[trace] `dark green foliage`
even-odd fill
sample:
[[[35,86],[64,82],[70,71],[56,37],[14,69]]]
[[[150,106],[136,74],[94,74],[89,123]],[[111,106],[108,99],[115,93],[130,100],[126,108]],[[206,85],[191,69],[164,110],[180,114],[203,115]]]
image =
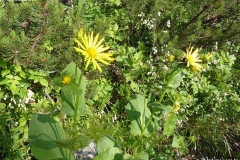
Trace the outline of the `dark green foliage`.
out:
[[[24,159],[31,159],[27,137],[29,120],[32,114],[54,112],[56,107],[60,107],[61,112],[54,116],[67,131],[66,136],[71,135],[73,123],[70,116],[74,115],[75,95],[80,96],[78,100],[80,116],[76,117],[78,126],[86,127],[80,130],[74,129],[99,142],[100,146],[106,141],[118,142],[118,147],[109,145],[105,152],[100,149],[103,156],[111,155],[108,149],[112,149],[119,157],[127,159],[143,157],[157,159],[177,159],[185,157],[189,154],[194,154],[199,158],[239,158],[239,132],[240,102],[239,98],[240,90],[239,78],[240,60],[240,0],[203,0],[199,1],[179,0],[80,0],[73,1],[66,0],[40,1],[10,1],[0,2],[0,114],[0,159],[13,159],[18,156]],[[86,82],[80,89],[75,91],[76,84],[65,87],[60,93],[61,80],[68,73],[60,73],[70,62],[80,65],[83,60],[72,48],[77,45],[73,41],[81,27],[87,32],[92,30],[95,36],[98,32],[100,38],[105,37],[105,44],[110,47],[109,53],[113,53],[116,60],[108,67],[104,66],[102,74],[93,70],[92,66],[85,72]],[[193,73],[186,65],[183,53],[189,45],[200,48],[199,56],[203,61],[203,73]],[[133,124],[130,117],[136,115],[129,108],[131,101],[137,106],[131,108],[136,111],[140,106],[144,98],[150,103],[153,102],[153,107],[145,113],[145,109],[138,113],[148,118],[151,129],[141,132],[147,122],[137,123],[140,119],[138,116]],[[28,88],[35,93],[35,102],[23,103],[19,102],[27,98]],[[137,102],[130,99],[134,95],[139,95],[141,101]],[[203,58],[208,52],[212,54],[211,60],[207,60]],[[73,76],[75,66],[69,65],[68,68]],[[171,54],[176,58],[170,63],[167,57]],[[144,125],[137,131],[131,128],[137,128],[139,123]],[[87,106],[92,112],[85,115]],[[53,99],[49,99],[46,88]],[[105,135],[110,135],[111,137],[100,139]],[[56,81],[60,86],[52,86]],[[16,102],[23,106],[16,106]],[[59,143],[71,142],[67,140]],[[127,104],[128,110],[124,110]],[[129,131],[136,133],[131,135]],[[49,83],[54,78],[53,82]]]

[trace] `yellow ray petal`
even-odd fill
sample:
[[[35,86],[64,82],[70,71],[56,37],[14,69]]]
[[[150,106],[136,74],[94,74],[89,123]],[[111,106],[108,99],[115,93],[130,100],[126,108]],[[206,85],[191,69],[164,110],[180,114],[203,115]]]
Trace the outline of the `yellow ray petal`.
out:
[[[99,36],[99,34],[97,34],[94,39],[93,46],[94,47],[95,47]]]
[[[104,64],[109,65],[111,64],[102,59],[99,59],[97,60]]]
[[[104,40],[104,38],[103,38],[96,44],[95,48],[98,48]]]
[[[105,47],[101,46],[97,48],[97,52],[99,52],[100,53],[105,51],[109,49],[110,47],[109,46]]]
[[[97,69],[101,72],[102,72],[102,70],[98,63],[96,62]]]
[[[86,64],[85,69],[87,69],[90,63],[91,59],[89,58]]]

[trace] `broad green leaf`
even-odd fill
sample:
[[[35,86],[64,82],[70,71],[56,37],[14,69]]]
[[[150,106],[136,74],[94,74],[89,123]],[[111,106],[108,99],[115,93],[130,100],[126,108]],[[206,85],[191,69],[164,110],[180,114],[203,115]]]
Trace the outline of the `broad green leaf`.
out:
[[[13,79],[14,76],[12,75],[6,75],[5,77],[9,79]]]
[[[163,153],[162,153],[158,155],[157,158],[159,160],[169,160],[170,158],[167,154]]]
[[[172,112],[168,114],[170,115],[169,116],[166,121],[164,125],[164,134],[167,135],[168,135],[173,133],[175,128],[176,128],[177,119],[177,115],[173,112]]]
[[[64,131],[60,124],[51,117],[46,115],[36,114],[34,115],[33,115],[29,125],[29,142],[31,150],[35,158],[36,157],[38,160],[72,160],[73,158],[72,154],[69,159],[69,150],[66,149],[61,147],[58,147],[54,141],[66,140],[66,136]]]
[[[2,78],[3,77],[4,77],[10,73],[10,70],[5,70],[1,71]]]
[[[80,93],[82,94],[78,95],[79,101],[79,106],[78,108],[79,116],[83,116],[87,114],[89,114],[90,111],[88,109],[86,105],[85,99],[86,85],[86,79],[83,75],[80,87],[82,92]]]
[[[138,63],[143,59],[143,55],[142,51],[135,53],[133,57],[134,62],[137,63]]]
[[[185,146],[184,139],[184,138],[185,137],[181,136],[174,135],[172,143],[172,147],[176,148],[180,148]]]
[[[107,150],[102,153],[98,154],[94,159],[95,160],[115,160],[115,157],[120,154],[121,154],[121,150],[119,148],[113,147]]]
[[[179,147],[179,138],[174,134],[172,143],[172,147],[177,148]]]
[[[20,125],[18,126],[25,126],[27,121],[26,117],[23,117],[19,119]]]
[[[18,94],[18,93],[20,89],[20,87],[16,85],[17,84],[13,82],[12,84],[11,82],[10,89],[13,94]]]
[[[97,145],[97,147],[98,153],[102,153],[108,150],[113,147],[118,147],[118,145],[115,140],[114,141],[111,137],[107,136],[103,136],[105,137],[102,137],[98,140]]]
[[[82,76],[82,78],[80,86],[78,90],[72,91],[72,89],[67,89],[74,94],[71,95],[77,100],[78,98],[78,108],[79,116],[85,115],[89,113],[89,111],[86,105],[85,100],[86,83],[86,79],[85,76]],[[67,75],[71,76],[75,75],[76,69],[76,64],[73,62],[71,62],[71,63],[67,65],[61,73],[63,74],[61,75]],[[68,105],[64,105],[69,109],[69,105],[72,109],[77,106],[75,106],[75,101],[72,100],[74,99],[70,99],[66,101],[70,102],[71,103]],[[81,73],[81,72],[78,67],[77,70],[77,74],[75,78],[76,85],[77,84],[78,84]],[[63,109],[66,111],[66,108]],[[70,105],[70,104],[72,104],[72,106]],[[81,92],[80,90],[81,88]]]
[[[82,149],[88,146],[92,141],[92,140],[87,137],[83,135],[81,135],[72,139],[62,140],[54,141],[57,145],[59,147],[67,148],[72,150],[81,149]]]
[[[132,155],[128,154],[124,154],[123,159],[124,160],[136,160]]]
[[[21,77],[17,76],[12,77],[15,79],[13,80],[17,80],[20,81],[21,79]]]
[[[183,70],[184,71],[181,67],[180,69],[174,70],[169,73],[168,74],[166,77],[167,87],[176,88],[180,85],[180,83],[183,79],[184,74]]]
[[[39,79],[40,84],[46,87],[48,86],[48,81],[46,79],[40,78],[42,79]]]
[[[25,80],[26,78],[26,73],[24,71],[20,71],[20,77],[24,78]]]
[[[15,67],[15,71],[18,72],[22,71],[22,70],[21,66],[17,65]]]
[[[62,91],[61,93],[62,107],[62,111],[67,114],[71,116],[74,115],[74,108],[75,102],[75,98],[72,92],[70,91],[72,90],[69,90],[68,86],[64,86],[61,91]]]
[[[118,147],[117,143],[110,137],[109,136],[105,136],[103,137],[102,137],[98,140],[97,145],[97,149],[99,154],[93,159],[96,160],[114,160],[114,159],[116,155],[121,153],[121,151]]]
[[[150,136],[150,135],[153,131],[153,125],[151,121],[147,127],[146,126],[148,121],[151,115],[151,113],[148,107],[147,106],[147,101],[144,97],[140,95],[137,95],[133,97],[127,105],[126,108],[127,115],[130,120],[131,120],[130,128],[130,133],[133,135],[139,135]],[[145,127],[145,131],[144,129]]]
[[[164,112],[165,110],[170,111],[172,111],[172,107],[168,106],[166,106],[158,102],[155,102],[148,104],[148,107],[153,109],[150,109],[154,112]]]
[[[236,111],[239,112],[240,112],[240,106],[238,105],[236,106],[235,107]]]
[[[149,156],[148,153],[144,152],[142,152],[137,155],[136,156],[137,160],[149,160]]]

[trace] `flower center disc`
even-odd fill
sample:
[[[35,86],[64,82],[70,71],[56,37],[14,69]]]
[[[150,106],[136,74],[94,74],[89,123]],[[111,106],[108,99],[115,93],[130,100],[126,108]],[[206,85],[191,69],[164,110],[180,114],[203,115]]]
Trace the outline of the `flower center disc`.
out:
[[[86,51],[91,58],[96,58],[97,54],[97,52],[95,48],[88,48],[87,51]]]
[[[194,58],[190,55],[188,56],[187,57],[187,58],[190,64],[192,64],[194,62]]]

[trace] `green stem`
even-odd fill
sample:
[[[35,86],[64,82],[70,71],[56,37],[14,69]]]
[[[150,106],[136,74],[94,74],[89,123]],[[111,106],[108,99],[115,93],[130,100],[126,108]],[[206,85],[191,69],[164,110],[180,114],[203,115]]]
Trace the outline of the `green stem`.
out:
[[[74,114],[74,121],[73,128],[76,128],[76,123],[78,115],[78,110],[80,96],[79,98],[80,95],[76,95],[75,98],[76,100]],[[79,78],[78,84],[77,85],[77,89],[80,90],[81,83],[84,71],[84,61],[81,69],[81,74]],[[78,76],[76,75],[75,75],[76,77]],[[77,64],[76,67],[77,69]]]
[[[151,115],[148,120],[146,125],[145,126],[142,131],[141,138],[143,135],[145,130],[146,130],[152,119],[154,114],[152,112]]]
[[[78,110],[79,102],[80,97],[79,96],[81,95],[77,95],[75,96],[76,102],[75,100],[75,104],[74,108],[75,106],[74,113],[74,120],[73,127],[75,130],[76,126],[78,114]],[[83,60],[82,69],[81,67],[81,72],[78,83],[77,84],[77,89],[80,90],[81,83],[84,72],[84,62]],[[76,79],[77,77],[77,71],[78,67],[76,63],[75,76]],[[69,155],[69,160],[71,159],[71,156],[73,152],[73,150],[70,150]],[[75,135],[74,133],[73,137]]]
[[[167,86],[166,88],[162,93],[160,97],[159,103],[160,101],[160,104],[168,88]]]
[[[146,99],[144,94],[144,108],[142,116],[142,127],[141,125],[142,133],[141,131],[142,136],[145,130],[146,125],[145,127],[143,124],[145,124],[145,117],[146,103]]]

